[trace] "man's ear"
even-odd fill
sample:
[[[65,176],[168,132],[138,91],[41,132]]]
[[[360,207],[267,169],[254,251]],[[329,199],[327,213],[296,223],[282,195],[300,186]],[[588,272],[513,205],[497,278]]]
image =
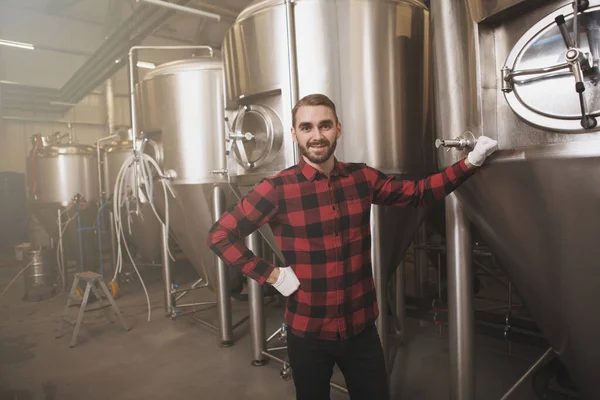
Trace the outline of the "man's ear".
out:
[[[292,126],[291,130],[291,134],[294,141],[294,142],[298,143],[298,141],[295,129]]]
[[[341,122],[338,121],[337,126],[337,133],[336,137],[338,140],[341,136],[342,132],[342,126]]]

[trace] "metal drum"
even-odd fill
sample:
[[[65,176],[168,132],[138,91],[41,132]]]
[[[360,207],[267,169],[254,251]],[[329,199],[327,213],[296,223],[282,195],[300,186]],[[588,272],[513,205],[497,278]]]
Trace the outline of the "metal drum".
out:
[[[432,18],[435,29],[437,92],[439,139],[448,139],[473,133],[498,139],[500,151],[456,193],[465,210],[505,269],[535,320],[586,399],[600,399],[600,387],[597,382],[600,369],[600,319],[596,317],[600,279],[597,269],[600,248],[593,238],[600,237],[600,219],[596,210],[600,200],[600,136],[594,119],[600,116],[599,63],[600,51],[600,0],[591,0],[588,7],[574,19],[572,1],[454,0],[432,2]],[[438,152],[440,169],[445,167],[467,153],[456,150]]]
[[[27,250],[25,253],[24,265],[31,264],[24,273],[25,291],[24,299],[30,301],[40,301],[54,293],[56,280],[56,263],[55,254],[53,250],[49,248],[40,248],[42,249]]]
[[[211,288],[216,280],[215,254],[206,246],[207,235],[213,223],[211,212],[214,186],[220,187],[225,195],[227,206],[237,200],[229,187],[226,177],[225,137],[223,69],[221,58],[215,53],[215,56],[177,61],[161,65],[149,72],[137,86],[139,102],[140,130],[143,136],[159,143],[162,153],[161,166],[166,174],[172,177],[171,183],[176,195],[169,199],[169,211],[170,227],[178,243],[201,276],[206,276]],[[165,210],[163,188],[156,184],[156,200],[163,214]],[[231,275],[241,276],[232,271]]]
[[[240,13],[234,24],[226,34],[223,45],[226,86],[226,109],[232,122],[228,136],[228,170],[232,180],[247,191],[265,176],[273,175],[298,162],[297,148],[290,134],[292,108],[300,98],[313,93],[323,93],[334,101],[343,129],[335,154],[340,161],[361,162],[402,179],[420,178],[435,170],[433,141],[429,27],[429,13],[423,2],[416,0],[301,0],[291,1],[257,0]],[[380,330],[386,324],[387,312],[386,286],[424,216],[423,210],[373,206],[371,218],[373,268],[380,306]]]

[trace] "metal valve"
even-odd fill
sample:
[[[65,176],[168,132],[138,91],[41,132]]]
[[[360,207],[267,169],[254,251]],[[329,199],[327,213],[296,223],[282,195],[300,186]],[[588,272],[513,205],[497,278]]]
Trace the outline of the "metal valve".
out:
[[[461,136],[457,137],[453,139],[436,139],[435,144],[435,148],[446,147],[446,151],[450,151],[451,148],[456,148],[461,150],[466,149],[471,149],[476,145],[476,140],[472,132],[467,131]]]
[[[285,343],[287,340],[287,327],[286,323],[282,323],[282,325],[279,331],[279,335],[278,338],[280,341]]]
[[[292,371],[290,366],[289,363],[284,361],[282,367],[280,371],[280,377],[285,380],[290,380],[292,377]]]

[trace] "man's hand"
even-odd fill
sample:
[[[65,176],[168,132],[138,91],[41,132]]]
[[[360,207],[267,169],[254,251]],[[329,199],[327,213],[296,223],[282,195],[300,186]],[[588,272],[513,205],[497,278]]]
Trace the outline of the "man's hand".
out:
[[[485,136],[479,137],[475,146],[473,150],[469,153],[465,162],[468,167],[474,166],[477,167],[481,166],[484,162],[486,158],[498,149],[498,145],[497,141]]]
[[[274,284],[277,280],[280,274],[280,269],[278,268],[274,268],[270,275],[267,279],[266,282],[270,284]]]
[[[300,285],[299,281],[291,267],[287,267],[283,268],[276,268],[271,274],[267,280],[268,283],[275,275],[275,271],[277,271],[277,277],[272,285],[282,294],[287,297],[294,293]]]

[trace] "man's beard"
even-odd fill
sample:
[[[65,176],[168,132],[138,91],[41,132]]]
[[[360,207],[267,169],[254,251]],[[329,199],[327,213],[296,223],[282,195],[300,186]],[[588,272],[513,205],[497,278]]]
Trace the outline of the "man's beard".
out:
[[[317,141],[309,142],[306,147],[299,145],[302,155],[306,157],[309,161],[315,164],[321,164],[325,162],[332,156],[335,151],[337,144],[337,137],[334,141],[332,145],[327,139],[323,138],[324,139]],[[309,152],[310,148],[315,146],[319,146],[323,145],[327,146],[326,150],[324,153],[316,154]],[[320,150],[324,150],[326,149],[318,149]]]

